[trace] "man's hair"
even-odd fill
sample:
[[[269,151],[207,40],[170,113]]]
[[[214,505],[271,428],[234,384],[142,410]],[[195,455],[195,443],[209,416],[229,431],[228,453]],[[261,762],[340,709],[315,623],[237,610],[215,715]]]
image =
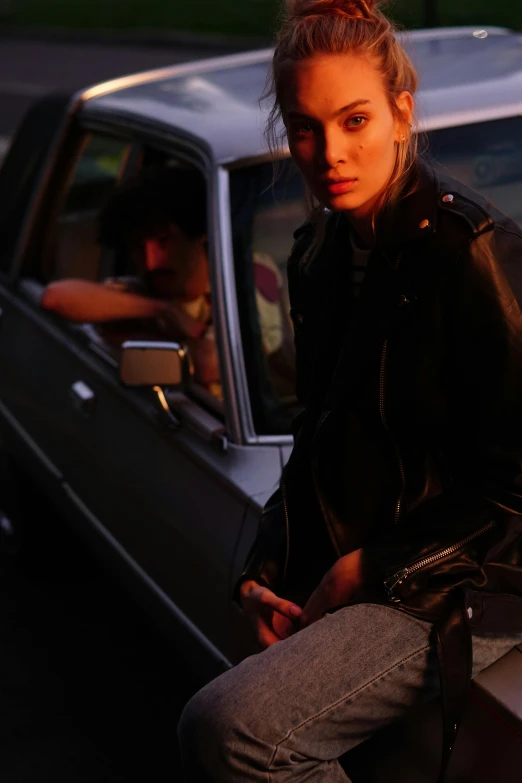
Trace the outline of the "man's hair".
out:
[[[173,168],[152,168],[144,170],[118,187],[108,203],[101,212],[99,218],[99,238],[102,245],[109,248],[120,249],[124,246],[137,247],[145,241],[162,233],[172,224],[178,226],[184,234],[192,238],[202,237],[207,231],[206,206],[206,189],[204,177],[195,169],[189,170]]]

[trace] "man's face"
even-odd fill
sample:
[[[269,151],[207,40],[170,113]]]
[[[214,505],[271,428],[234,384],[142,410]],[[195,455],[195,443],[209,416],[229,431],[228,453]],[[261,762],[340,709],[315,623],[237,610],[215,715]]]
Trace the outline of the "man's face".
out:
[[[185,300],[195,299],[207,291],[209,285],[206,236],[194,238],[188,237],[176,224],[170,224],[163,232],[145,240],[142,247],[144,274],[154,295],[160,298],[179,298]]]

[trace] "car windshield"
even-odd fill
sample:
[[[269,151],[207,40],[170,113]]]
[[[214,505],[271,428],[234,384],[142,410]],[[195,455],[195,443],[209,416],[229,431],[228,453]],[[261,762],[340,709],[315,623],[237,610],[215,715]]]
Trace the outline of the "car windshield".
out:
[[[300,410],[295,394],[295,370],[292,327],[290,319],[286,277],[286,263],[293,240],[293,232],[306,218],[307,211],[305,190],[299,174],[290,159],[277,164],[265,163],[231,171],[231,207],[238,304],[254,424],[257,434],[289,434],[291,420]],[[522,227],[522,118],[516,117],[439,130],[429,133],[429,153],[439,167],[486,197]]]

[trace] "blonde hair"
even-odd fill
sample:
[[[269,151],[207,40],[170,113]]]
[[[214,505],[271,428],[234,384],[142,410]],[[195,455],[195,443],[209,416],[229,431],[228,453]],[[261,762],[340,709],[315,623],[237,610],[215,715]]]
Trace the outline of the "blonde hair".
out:
[[[283,114],[282,103],[284,83],[284,67],[290,63],[307,59],[317,54],[354,54],[372,57],[378,62],[393,115],[405,125],[405,140],[397,145],[397,156],[392,174],[385,190],[376,208],[376,213],[395,202],[403,191],[416,162],[418,151],[418,140],[397,105],[396,99],[404,90],[414,94],[418,85],[417,72],[408,55],[396,37],[397,29],[380,10],[380,0],[286,0],[286,13],[276,38],[276,43],[271,69],[263,99],[272,99],[273,103],[267,123],[266,136],[271,152],[276,153],[285,134],[278,131]],[[325,214],[322,206],[317,207],[311,198],[309,206],[314,207],[311,216],[316,222],[320,233],[320,216]]]

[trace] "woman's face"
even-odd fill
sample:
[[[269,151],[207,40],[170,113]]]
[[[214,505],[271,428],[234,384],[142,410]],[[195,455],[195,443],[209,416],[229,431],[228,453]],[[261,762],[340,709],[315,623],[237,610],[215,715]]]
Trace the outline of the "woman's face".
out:
[[[334,211],[349,211],[356,219],[371,216],[376,201],[385,189],[392,174],[401,137],[407,137],[408,125],[411,121],[413,101],[409,92],[403,92],[396,101],[405,121],[398,121],[392,112],[381,73],[372,59],[355,55],[326,55],[311,58],[289,65],[282,101],[283,116],[287,130],[291,153],[313,195],[322,203]]]

